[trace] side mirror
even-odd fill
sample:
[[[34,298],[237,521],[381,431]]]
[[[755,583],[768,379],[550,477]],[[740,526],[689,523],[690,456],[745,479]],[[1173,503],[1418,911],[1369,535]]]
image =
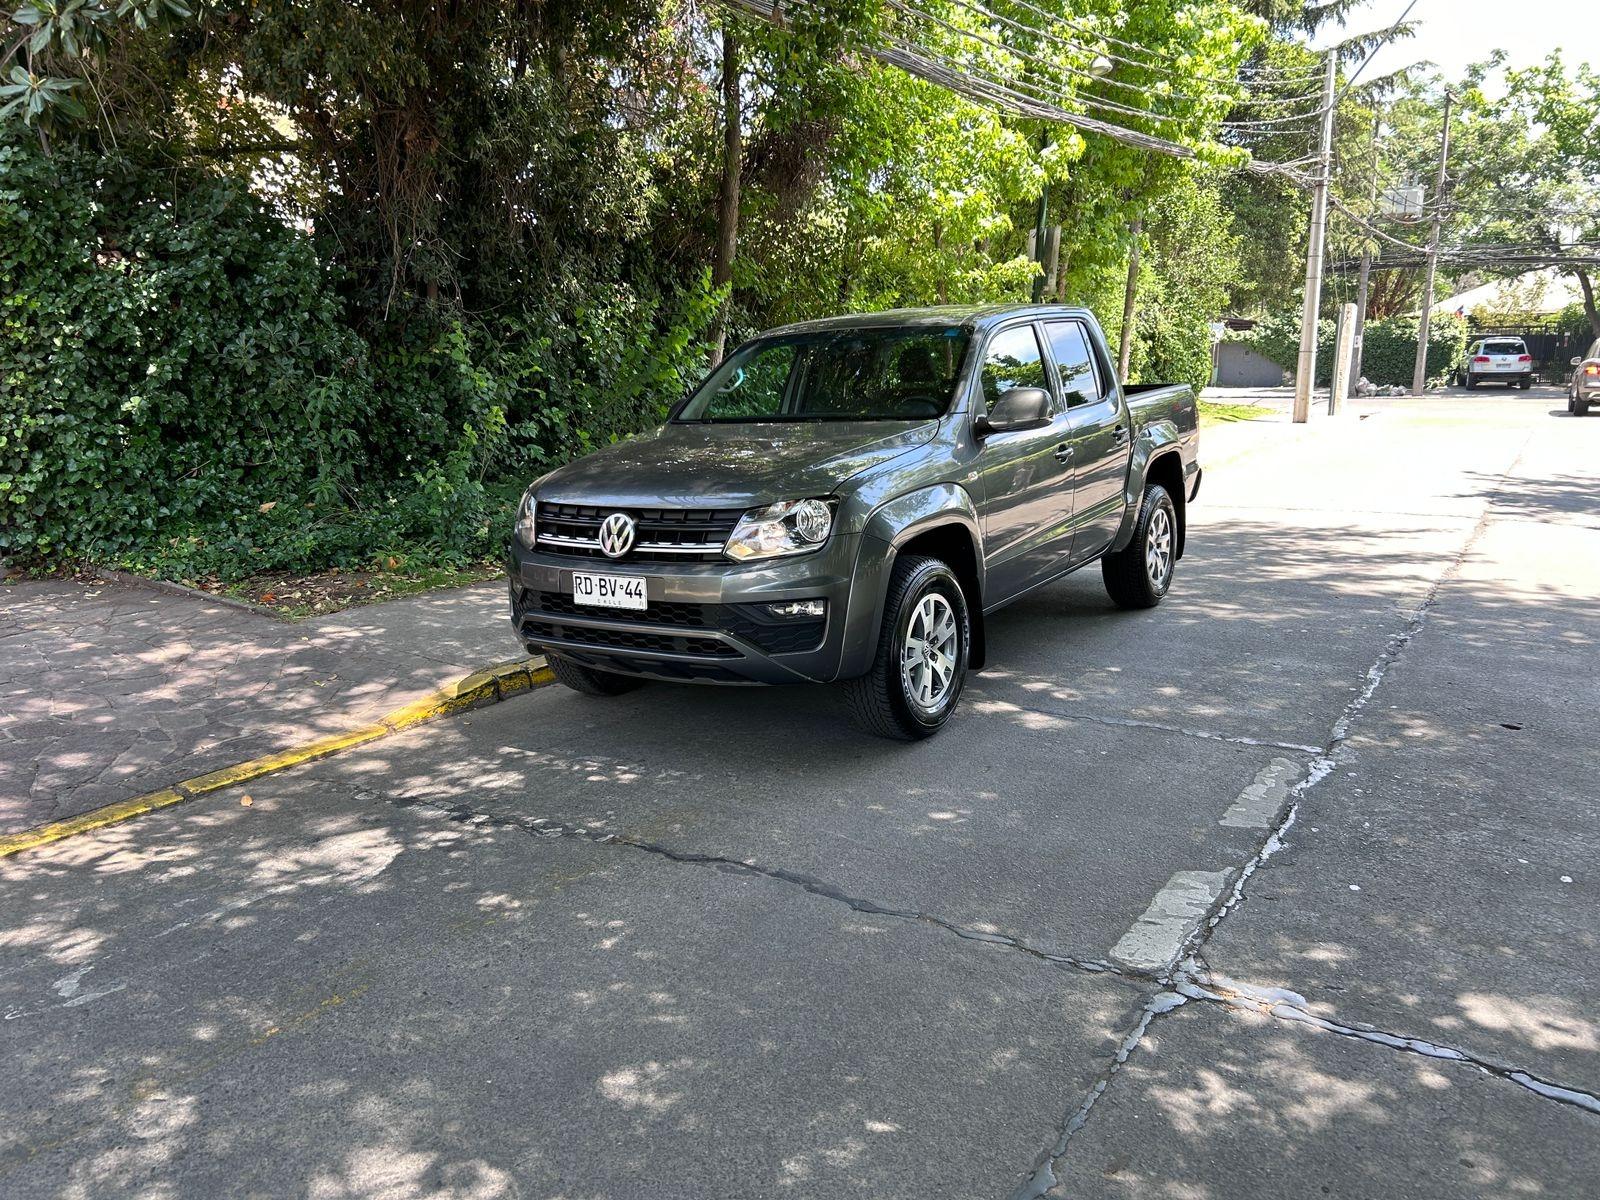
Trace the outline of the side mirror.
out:
[[[1581,357],[1575,357],[1570,360],[1570,365],[1576,367],[1582,365],[1584,361]]]
[[[974,429],[979,436],[1038,428],[1049,423],[1050,398],[1046,391],[1038,388],[1018,387],[1009,390],[1000,395],[990,408],[989,413],[975,422]]]

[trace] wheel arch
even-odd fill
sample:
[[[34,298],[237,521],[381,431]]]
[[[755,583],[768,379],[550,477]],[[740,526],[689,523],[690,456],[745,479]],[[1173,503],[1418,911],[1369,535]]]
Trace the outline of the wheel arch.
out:
[[[888,583],[897,560],[905,554],[923,554],[945,560],[960,581],[967,606],[970,632],[969,669],[980,669],[987,657],[982,605],[985,587],[982,528],[974,502],[965,489],[955,484],[940,484],[894,498],[878,507],[866,521],[861,554],[881,554],[873,587],[870,619],[851,642],[848,670],[866,669],[875,655],[883,621]]]
[[[1184,472],[1181,456],[1175,448],[1162,452],[1152,459],[1145,472],[1146,487],[1151,483],[1157,483],[1164,487],[1173,502],[1177,524],[1174,560],[1181,560],[1185,550],[1187,524],[1186,513],[1187,505],[1184,493]]]

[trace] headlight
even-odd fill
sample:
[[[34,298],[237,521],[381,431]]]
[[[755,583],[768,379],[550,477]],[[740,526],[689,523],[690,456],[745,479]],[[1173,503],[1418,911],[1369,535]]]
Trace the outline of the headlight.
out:
[[[730,537],[725,550],[728,557],[740,561],[791,555],[814,550],[826,541],[831,530],[833,511],[829,503],[818,498],[786,501],[745,512]]]
[[[514,530],[518,541],[527,549],[533,549],[535,544],[536,508],[535,489],[531,486],[524,494],[519,504]]]

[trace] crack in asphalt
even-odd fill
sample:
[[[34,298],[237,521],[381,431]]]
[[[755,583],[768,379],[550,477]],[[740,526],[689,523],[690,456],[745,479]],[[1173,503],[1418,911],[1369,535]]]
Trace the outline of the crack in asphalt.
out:
[[[1132,982],[1149,983],[1151,977],[1108,962],[1057,953],[1030,944],[1026,940],[980,929],[920,910],[893,908],[865,898],[853,896],[815,877],[731,857],[677,849],[617,832],[602,832],[540,818],[485,811],[462,803],[380,796],[382,802],[401,809],[421,809],[436,812],[457,823],[511,829],[544,839],[575,839],[597,845],[618,846],[661,857],[675,863],[758,877],[799,888],[812,895],[844,905],[859,913],[929,924],[964,940],[989,944],[1012,950],[1057,967],[1122,977]]]
[[[1304,1024],[1341,1036],[1391,1049],[1437,1060],[1465,1063],[1526,1089],[1543,1098],[1600,1115],[1600,1096],[1543,1079],[1526,1070],[1464,1050],[1409,1035],[1389,1032],[1364,1023],[1346,1024],[1315,1014],[1305,996],[1285,989],[1256,987],[1191,966],[1181,972],[1173,990],[1190,999],[1210,1002]]]
[[[979,703],[1002,705],[1011,710],[1060,720],[1079,721],[1115,728],[1149,730],[1222,743],[1263,748],[1272,748],[1316,754],[1321,752],[1321,747],[1190,728],[1159,722],[1134,718],[1122,718],[1064,710],[1049,709],[1020,703],[990,694],[977,692]]]
[[[1111,1063],[1077,1109],[1068,1114],[1053,1146],[1041,1156],[1029,1178],[1013,1193],[1010,1200],[1041,1200],[1057,1187],[1056,1165],[1156,1018],[1176,1010],[1190,997],[1179,989],[1199,987],[1185,974],[1218,925],[1247,899],[1247,882],[1284,844],[1284,836],[1297,820],[1299,797],[1337,769],[1336,755],[1347,744],[1353,724],[1424,625],[1445,585],[1455,577],[1495,516],[1495,505],[1533,438],[1531,430],[1485,500],[1481,513],[1455,555],[1433,582],[1365,674],[1363,686],[1341,709],[1323,746],[1314,750],[1307,777],[1291,789],[1289,806],[1239,873],[1229,893],[1185,941],[1175,967],[1157,980],[1166,989],[1152,997]],[[1587,1109],[1593,1100],[1600,1114],[1600,1101],[1584,1092],[1540,1080],[1529,1072],[1488,1063],[1462,1051],[1433,1056],[1468,1063],[1550,1100]],[[1330,1022],[1303,1010],[1296,1017],[1274,1005],[1269,1014],[1284,1020],[1300,1020],[1335,1033],[1406,1052],[1421,1053],[1422,1041]],[[1162,999],[1176,994],[1174,1002]]]

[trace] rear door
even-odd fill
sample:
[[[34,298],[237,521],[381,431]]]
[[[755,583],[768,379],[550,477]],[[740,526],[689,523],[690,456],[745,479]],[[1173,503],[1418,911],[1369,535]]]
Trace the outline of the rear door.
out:
[[[984,498],[985,558],[990,597],[998,604],[1065,566],[1070,545],[1073,490],[1068,441],[1069,421],[1050,377],[1033,322],[1005,327],[991,335],[980,372],[981,398],[985,412],[1003,392],[1015,387],[1041,387],[1052,394],[1052,421],[1042,428],[992,434],[985,439],[979,458]]]
[[[1048,322],[1044,328],[1068,410],[1075,480],[1073,508],[1074,532],[1070,553],[1072,561],[1083,561],[1105,550],[1121,525],[1125,502],[1124,492],[1131,452],[1131,431],[1128,415],[1116,388],[1111,385],[1111,372],[1083,320],[1070,319]]]

